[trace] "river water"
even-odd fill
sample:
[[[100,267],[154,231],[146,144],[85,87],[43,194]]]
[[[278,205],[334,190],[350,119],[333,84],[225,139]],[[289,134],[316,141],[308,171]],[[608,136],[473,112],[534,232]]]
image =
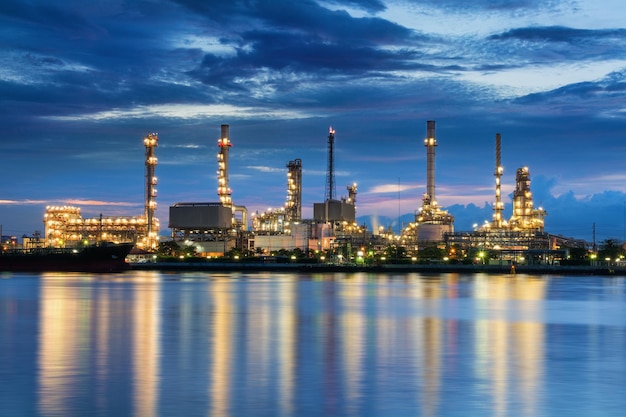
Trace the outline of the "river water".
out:
[[[61,274],[0,274],[0,416],[107,416],[319,417],[324,416],[574,416],[623,417],[626,410],[626,278],[622,277],[545,276],[460,274],[389,274],[203,273],[135,272],[109,275]]]

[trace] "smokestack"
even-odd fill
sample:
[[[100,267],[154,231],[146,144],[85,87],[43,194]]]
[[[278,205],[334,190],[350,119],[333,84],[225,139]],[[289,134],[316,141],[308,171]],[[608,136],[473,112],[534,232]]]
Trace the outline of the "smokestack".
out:
[[[334,200],[336,192],[335,187],[334,159],[334,146],[335,130],[331,127],[329,128],[328,145],[328,156],[327,173],[325,195],[325,200]]]
[[[435,148],[437,145],[435,133],[435,121],[427,121],[427,136],[425,140],[425,145],[427,148],[427,193],[429,198],[431,202],[435,202]]]
[[[155,169],[158,161],[155,155],[155,149],[158,145],[158,133],[149,133],[144,139],[144,144],[146,151],[146,157],[145,164],[146,168],[145,199],[145,209],[144,214],[146,218],[147,225],[146,248],[151,249],[156,248],[158,231],[158,221],[155,217],[155,211],[157,207],[156,201],[157,191],[156,187],[157,183],[157,178],[155,175]]]
[[[495,199],[493,223],[496,228],[502,228],[502,220],[503,204],[501,198],[501,179],[503,172],[503,168],[501,165],[501,133],[496,133],[495,151],[496,165],[494,174],[496,178],[496,191]]]
[[[225,124],[221,124],[221,136],[218,142],[219,152],[217,156],[218,160],[218,195],[222,204],[228,206],[232,205],[232,201],[231,197],[232,191],[229,187],[229,174],[228,170],[229,162],[229,149],[232,145],[229,139],[229,125]]]

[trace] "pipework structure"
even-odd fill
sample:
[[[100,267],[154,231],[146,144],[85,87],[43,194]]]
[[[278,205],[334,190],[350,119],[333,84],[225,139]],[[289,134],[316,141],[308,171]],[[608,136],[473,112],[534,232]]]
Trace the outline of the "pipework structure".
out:
[[[287,163],[287,195],[284,207],[276,209],[269,208],[267,211],[260,213],[258,211],[252,215],[252,227],[254,232],[260,235],[273,235],[286,234],[290,233],[292,225],[301,221],[302,177],[302,159],[295,159]]]
[[[559,250],[559,242],[564,238],[552,236],[544,232],[544,219],[547,214],[542,208],[535,209],[532,197],[530,176],[528,167],[519,168],[516,173],[516,187],[513,194],[513,212],[508,222],[503,217],[504,206],[501,195],[501,180],[503,173],[501,162],[501,136],[498,132],[496,136],[496,165],[495,169],[496,185],[494,211],[492,222],[486,222],[471,232],[450,233],[446,235],[446,245],[450,250],[454,249],[457,255],[462,253],[466,256],[477,256],[475,262],[504,264],[525,263],[537,263],[546,262],[563,256],[563,251]]]
[[[517,169],[516,178],[516,187],[513,196],[513,214],[509,221],[509,225],[512,230],[531,230],[544,231],[544,219],[547,213],[541,208],[535,209],[532,197],[532,193],[530,187],[530,176],[528,167],[523,167]]]
[[[325,199],[326,201],[335,199],[335,184],[334,161],[334,146],[335,130],[331,127],[329,128],[328,145],[328,157],[327,172],[325,194]]]
[[[273,235],[284,234],[288,232],[287,225],[288,224],[286,211],[282,208],[274,209],[269,208],[267,211],[261,213],[257,212],[252,214],[252,229],[256,235]]]
[[[532,197],[530,175],[528,167],[522,167],[517,169],[516,176],[516,186],[513,196],[513,212],[508,222],[503,218],[504,205],[501,194],[501,181],[504,169],[501,164],[501,134],[497,132],[495,144],[495,202],[493,208],[494,212],[492,222],[487,222],[477,230],[484,232],[491,231],[536,231],[543,232],[544,228],[544,219],[547,214],[542,208],[535,209]]]
[[[356,205],[357,188],[357,184],[353,182],[353,184],[346,187],[348,192],[348,196],[345,202],[349,204]]]
[[[221,136],[218,140],[219,153],[217,154],[218,170],[217,172],[218,176],[218,195],[221,203],[225,206],[232,206],[232,191],[229,187],[229,149],[232,145],[229,138],[229,125],[225,124],[221,124]]]
[[[45,245],[51,247],[76,247],[86,244],[91,244],[103,241],[119,243],[126,242],[135,242],[139,248],[150,249],[146,246],[148,225],[145,216],[123,217],[105,216],[101,215],[89,218],[82,218],[80,207],[70,206],[47,206],[43,219],[45,231]]]
[[[145,180],[145,202],[144,215],[146,219],[147,230],[145,238],[145,249],[155,250],[158,243],[159,221],[155,216],[157,205],[156,201],[157,191],[156,186],[158,181],[155,175],[155,170],[158,160],[155,155],[155,149],[158,145],[158,133],[150,133],[144,138],[146,175]]]
[[[156,199],[157,195],[155,170],[158,161],[155,155],[155,150],[158,145],[158,133],[150,133],[144,137],[143,141],[145,148],[145,202],[143,214],[135,216],[105,216],[101,214],[97,217],[83,218],[80,207],[68,206],[47,206],[44,215],[45,241],[47,246],[54,247],[76,247],[81,245],[106,241],[121,243],[131,242],[136,244],[138,248],[150,251],[156,249],[159,242],[158,238],[160,226],[155,214],[157,206]]]
[[[287,197],[285,205],[285,218],[287,222],[298,222],[301,220],[302,202],[302,159],[296,159],[291,161],[287,165]]]

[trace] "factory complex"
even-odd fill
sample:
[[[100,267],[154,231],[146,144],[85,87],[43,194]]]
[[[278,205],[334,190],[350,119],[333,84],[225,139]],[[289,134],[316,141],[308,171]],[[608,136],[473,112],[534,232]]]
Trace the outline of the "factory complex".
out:
[[[336,192],[334,150],[335,132],[331,126],[328,133],[328,157],[324,200],[313,205],[313,219],[302,219],[302,159],[294,159],[286,163],[287,186],[285,204],[282,208],[249,214],[245,206],[235,204],[229,182],[229,161],[232,144],[229,125],[222,125],[217,144],[217,201],[178,202],[169,207],[170,239],[180,247],[192,248],[195,257],[216,258],[226,255],[272,257],[279,253],[289,252],[324,262],[353,264],[384,261],[386,256],[413,262],[436,258],[435,253],[442,254],[441,259],[461,262],[551,264],[567,258],[569,248],[586,249],[586,242],[548,234],[544,229],[545,210],[534,207],[529,168],[517,168],[512,215],[508,220],[503,216],[504,206],[501,194],[501,134],[495,134],[495,196],[492,221],[470,231],[454,231],[454,217],[437,203],[435,192],[435,150],[437,146],[435,121],[429,120],[424,143],[427,158],[425,191],[414,218],[399,234],[384,229],[371,231],[356,222],[357,183],[346,186],[347,196],[339,198]],[[158,145],[158,134],[152,133],[144,137],[145,155],[145,199],[144,212],[134,217],[112,217],[82,218],[79,207],[69,206],[47,207],[44,217],[45,237],[24,238],[24,246],[70,247],[100,241],[133,242],[138,250],[148,253],[156,252],[161,241],[159,220],[155,217],[157,190],[155,151]]]

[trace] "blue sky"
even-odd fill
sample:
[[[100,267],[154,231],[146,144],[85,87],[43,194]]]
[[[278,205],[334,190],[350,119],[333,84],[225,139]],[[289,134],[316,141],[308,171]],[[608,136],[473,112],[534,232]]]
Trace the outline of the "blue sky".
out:
[[[5,0],[0,3],[0,113],[3,178],[0,184],[0,223],[5,234],[27,234],[43,229],[42,219],[46,204],[80,205],[84,216],[141,214],[143,209],[144,159],[143,136],[158,131],[158,217],[166,230],[169,205],[184,201],[217,201],[216,156],[221,123],[231,125],[230,181],[234,203],[254,212],[282,206],[286,196],[286,163],[296,158],[303,159],[304,217],[311,217],[313,203],[324,201],[328,126],[334,127],[337,194],[346,196],[345,185],[358,183],[357,216],[378,216],[380,224],[397,228],[399,215],[412,214],[420,205],[426,186],[426,120],[437,121],[436,200],[456,216],[455,230],[469,230],[472,224],[490,220],[494,201],[495,133],[502,133],[503,192],[506,218],[510,218],[516,168],[529,166],[535,204],[547,210],[546,231],[591,240],[595,223],[596,240],[626,236],[626,143],[626,3],[620,0],[435,0],[413,1],[375,0],[265,0],[27,1]]]

